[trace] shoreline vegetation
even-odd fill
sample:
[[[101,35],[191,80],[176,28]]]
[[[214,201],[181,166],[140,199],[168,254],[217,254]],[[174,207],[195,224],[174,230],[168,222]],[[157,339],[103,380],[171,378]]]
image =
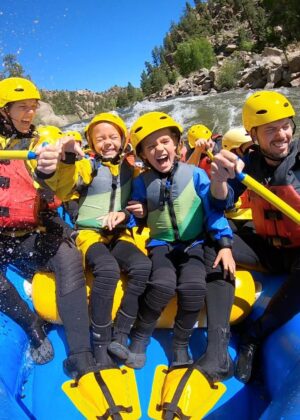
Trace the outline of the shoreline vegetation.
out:
[[[185,96],[205,95],[239,88],[248,89],[268,89],[284,87],[300,87],[300,3],[295,0],[278,0],[274,2],[270,0],[209,0],[203,4],[200,0],[194,0],[194,7],[188,2],[178,23],[172,23],[160,46],[154,46],[152,53],[152,61],[145,61],[145,68],[142,73],[140,87],[134,87],[129,81],[126,87],[115,86],[104,92],[95,92],[85,89],[74,91],[52,91],[42,90],[42,100],[37,116],[36,123],[62,126],[91,118],[97,113],[127,107],[142,100],[159,101]],[[0,74],[0,78],[15,76],[28,77],[14,55],[9,54],[3,58],[3,70]]]

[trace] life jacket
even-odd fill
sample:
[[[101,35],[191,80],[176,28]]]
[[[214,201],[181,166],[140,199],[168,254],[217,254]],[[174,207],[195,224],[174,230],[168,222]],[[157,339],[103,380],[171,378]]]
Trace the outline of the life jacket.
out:
[[[197,238],[202,234],[203,228],[203,207],[202,202],[195,189],[193,178],[194,166],[180,162],[175,164],[174,168],[168,176],[163,177],[155,171],[151,170],[141,174],[143,178],[146,189],[148,214],[147,219],[147,225],[150,230],[150,238],[171,242],[176,241],[189,241]]]
[[[35,227],[38,225],[38,216],[40,199],[37,190],[34,186],[34,182],[25,165],[25,162],[20,160],[0,160],[0,229],[25,229]]]
[[[254,225],[257,233],[270,241],[273,246],[280,247],[300,247],[300,226],[289,218],[284,214],[255,193],[251,190],[249,193]],[[268,181],[267,188],[300,213],[300,152],[298,149],[299,145],[294,142],[290,153],[275,170],[272,176]],[[259,159],[257,159],[255,164],[252,169],[255,174],[255,169],[259,170]]]
[[[79,209],[78,216],[76,224],[79,229],[102,229],[102,219],[98,220],[99,217],[105,217],[109,212],[118,211],[125,208],[130,197],[134,167],[129,165],[125,160],[119,167],[119,175],[112,175],[110,167],[100,163],[95,159],[91,160],[92,172],[92,180],[90,184],[85,186],[80,190]]]
[[[200,161],[198,165],[198,167],[204,170],[210,179],[211,177],[211,161],[208,156],[204,156]]]
[[[202,158],[201,158],[199,162],[198,167],[204,170],[210,179],[211,177],[211,160],[208,156],[204,154]],[[212,140],[215,142],[213,150],[213,154],[214,154],[218,153],[221,149],[221,144],[222,136],[219,134],[216,134],[212,135]]]
[[[230,219],[243,220],[252,220],[252,214],[250,198],[250,193],[248,189],[243,192],[243,193],[239,198],[232,209],[228,210],[225,212],[225,216]]]

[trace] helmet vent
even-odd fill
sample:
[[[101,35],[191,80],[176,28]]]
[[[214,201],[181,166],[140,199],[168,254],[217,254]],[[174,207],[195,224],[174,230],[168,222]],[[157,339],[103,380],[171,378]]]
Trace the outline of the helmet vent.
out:
[[[265,110],[260,110],[256,112],[256,114],[261,115],[261,114],[265,114],[269,111]]]
[[[24,92],[24,89],[20,87],[16,88],[15,87],[14,91],[19,92]]]
[[[167,119],[167,116],[161,116],[160,119],[161,120]]]
[[[285,102],[283,106],[285,107],[289,107],[289,103]]]
[[[144,128],[141,126],[139,127],[135,130],[135,133],[137,133]]]

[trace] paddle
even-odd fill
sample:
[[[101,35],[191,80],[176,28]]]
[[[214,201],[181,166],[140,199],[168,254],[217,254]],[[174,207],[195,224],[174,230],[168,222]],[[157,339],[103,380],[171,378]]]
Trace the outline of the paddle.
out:
[[[23,150],[0,150],[0,160],[29,160],[36,159],[37,156],[35,152],[31,151]]]
[[[300,225],[300,215],[297,211],[284,201],[264,186],[258,182],[253,178],[243,172],[239,172],[241,173],[236,173],[236,179],[243,183],[243,184],[263,198],[279,210],[296,223]],[[213,162],[214,156],[210,150],[206,151],[208,156]]]
[[[37,158],[37,154],[33,151],[23,150],[0,150],[0,160],[32,160]],[[46,141],[42,143],[42,146],[45,146],[49,143]]]

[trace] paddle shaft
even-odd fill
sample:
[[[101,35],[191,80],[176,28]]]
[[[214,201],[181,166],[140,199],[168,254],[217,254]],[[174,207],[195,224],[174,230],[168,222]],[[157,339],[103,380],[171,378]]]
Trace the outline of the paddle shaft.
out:
[[[236,179],[237,179],[250,189],[256,193],[278,209],[293,221],[300,225],[300,213],[298,212],[288,204],[272,192],[249,175],[244,173],[245,172],[241,172],[236,174]],[[208,150],[206,153],[211,160],[214,160],[214,156],[211,151]]]
[[[27,160],[36,159],[37,156],[35,152],[31,151],[23,150],[0,150],[0,160]]]

